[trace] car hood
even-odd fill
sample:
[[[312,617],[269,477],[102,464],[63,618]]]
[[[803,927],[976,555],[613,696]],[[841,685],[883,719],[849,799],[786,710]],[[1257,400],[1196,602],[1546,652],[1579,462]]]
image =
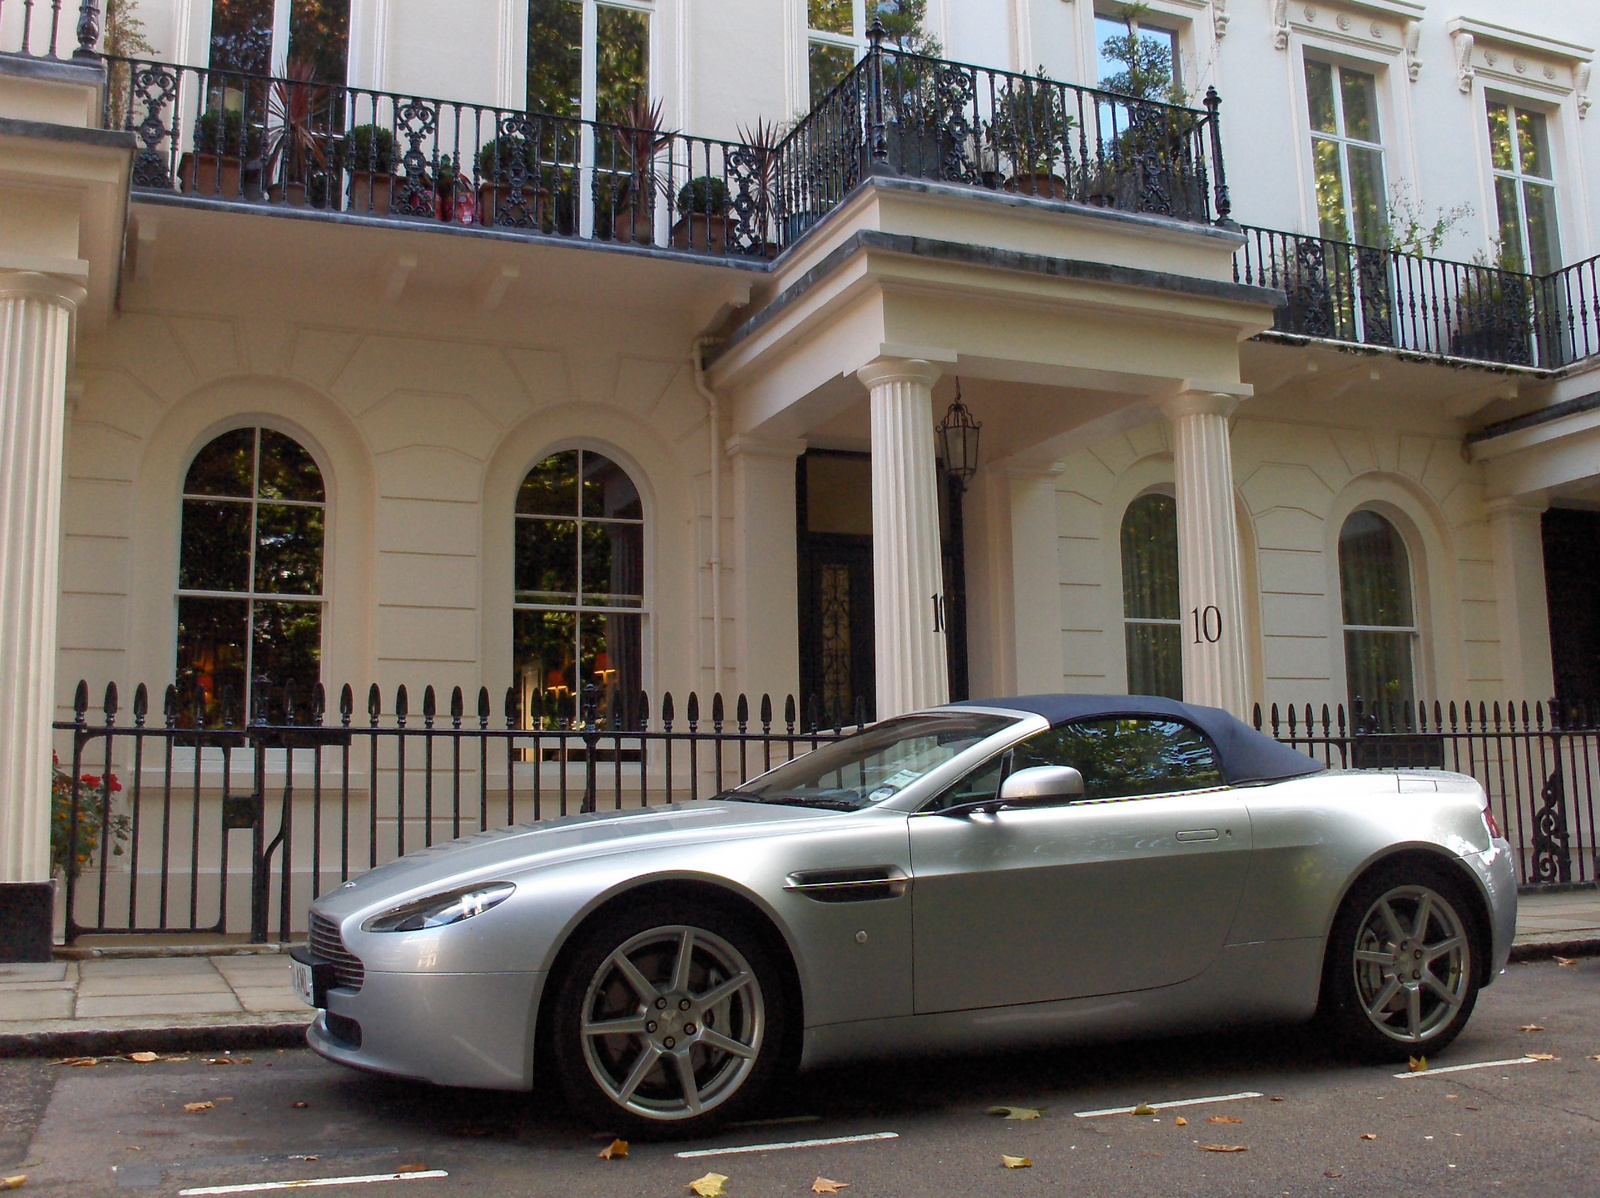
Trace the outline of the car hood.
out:
[[[842,818],[848,813],[768,804],[721,801],[700,801],[626,811],[584,814],[484,831],[415,852],[368,872],[324,896],[315,907],[336,919],[377,901],[388,900],[420,889],[468,884],[492,874],[518,873],[608,854],[666,848],[780,832],[821,820]]]

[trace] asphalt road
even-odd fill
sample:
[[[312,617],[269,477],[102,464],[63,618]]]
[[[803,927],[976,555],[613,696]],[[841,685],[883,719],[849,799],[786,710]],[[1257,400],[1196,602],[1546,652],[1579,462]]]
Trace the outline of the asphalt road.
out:
[[[224,1067],[197,1053],[185,1061],[142,1064],[120,1059],[80,1068],[37,1060],[0,1060],[0,1175],[28,1174],[24,1193],[162,1195],[214,1186],[389,1174],[417,1165],[449,1176],[327,1188],[329,1195],[612,1196],[682,1198],[690,1182],[710,1172],[725,1174],[729,1198],[809,1194],[817,1176],[849,1183],[848,1198],[896,1195],[1388,1195],[1393,1194],[1600,1195],[1600,1060],[1600,965],[1600,958],[1517,966],[1484,993],[1469,1029],[1432,1069],[1551,1053],[1557,1059],[1400,1079],[1397,1067],[1348,1066],[1296,1031],[1259,1031],[1011,1056],[864,1067],[808,1075],[774,1103],[770,1121],[729,1129],[704,1143],[635,1145],[625,1161],[596,1158],[610,1137],[576,1125],[538,1097],[420,1088],[358,1075],[300,1051],[267,1051]],[[893,1132],[896,1138],[680,1160],[679,1151]],[[1249,1092],[1263,1096],[1163,1110],[1154,1116],[1076,1117],[1076,1112]],[[1011,1121],[984,1113],[995,1104],[1044,1109],[1036,1120]],[[1005,1169],[1001,1155],[1027,1156],[1031,1168]],[[1200,1145],[1244,1146],[1244,1152],[1205,1152]],[[208,1101],[213,1107],[188,1114],[183,1104]]]

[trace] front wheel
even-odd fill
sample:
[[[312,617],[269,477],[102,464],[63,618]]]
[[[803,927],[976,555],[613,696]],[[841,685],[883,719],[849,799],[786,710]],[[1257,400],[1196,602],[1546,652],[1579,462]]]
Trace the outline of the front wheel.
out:
[[[671,900],[636,911],[621,911],[586,932],[563,973],[553,1013],[551,1051],[567,1098],[574,1108],[603,1128],[622,1128],[635,1138],[670,1135],[693,1136],[749,1107],[781,1067],[790,1015],[783,979],[762,937],[746,918],[713,908]]]
[[[1460,1033],[1471,1015],[1478,994],[1477,928],[1460,886],[1436,871],[1418,867],[1381,870],[1356,885],[1342,906],[1328,944],[1321,1010],[1347,1047],[1363,1058],[1398,1059],[1443,1049]]]

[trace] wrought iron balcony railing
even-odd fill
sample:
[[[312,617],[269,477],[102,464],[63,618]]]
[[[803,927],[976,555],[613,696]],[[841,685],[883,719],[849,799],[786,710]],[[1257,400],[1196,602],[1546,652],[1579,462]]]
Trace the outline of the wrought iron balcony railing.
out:
[[[61,0],[0,0],[0,52],[38,60],[60,62],[79,61],[98,62],[96,44],[102,31],[99,0],[82,0],[78,3],[65,3]]]
[[[1594,258],[1543,276],[1433,258],[1306,235],[1243,226],[1246,243],[1235,256],[1235,279],[1285,291],[1286,303],[1276,311],[1274,330],[1297,335],[1503,364],[1555,369],[1600,351],[1600,283]]]

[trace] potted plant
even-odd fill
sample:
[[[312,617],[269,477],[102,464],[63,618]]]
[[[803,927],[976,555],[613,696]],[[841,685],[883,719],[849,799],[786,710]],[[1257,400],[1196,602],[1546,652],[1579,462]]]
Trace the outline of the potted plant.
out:
[[[395,141],[393,133],[388,129],[372,124],[353,127],[345,136],[342,147],[343,158],[350,177],[348,191],[349,211],[387,216],[390,212],[394,188]]]
[[[677,198],[678,219],[672,228],[672,243],[675,247],[719,254],[727,253],[730,226],[736,222],[728,215],[729,195],[727,184],[723,179],[711,176],[700,176],[691,180],[680,189]]]
[[[477,157],[477,220],[483,224],[526,228],[537,226],[541,194],[538,166],[533,145],[524,135],[512,133],[498,135],[479,150]]]
[[[267,191],[270,201],[297,206],[325,206],[327,201],[327,153],[331,113],[328,109],[329,89],[316,83],[314,64],[307,59],[291,59],[286,66],[286,77],[272,82],[268,100],[265,173],[271,181]]]
[[[1492,262],[1480,251],[1471,265],[1459,268],[1449,351],[1455,356],[1513,364],[1531,364],[1533,330],[1531,277],[1519,270],[1519,260],[1499,246]]]
[[[1071,138],[1077,117],[1067,112],[1064,88],[1043,77],[1042,65],[1035,76],[1018,76],[1002,94],[996,96],[995,111],[987,130],[994,162],[1008,173],[1004,186],[1008,191],[1056,199],[1070,198],[1069,179],[1072,161]]]
[[[183,192],[237,199],[242,197],[245,160],[258,158],[261,150],[261,131],[252,125],[247,138],[241,112],[235,108],[226,108],[219,105],[203,112],[196,118],[193,141],[194,151],[184,153],[179,163],[179,177]]]
[[[656,156],[677,134],[662,129],[662,103],[658,100],[652,105],[643,90],[636,92],[624,113],[623,120],[616,128],[617,150],[628,173],[618,180],[617,195],[612,216],[612,234],[617,240],[648,244],[654,241],[656,202],[670,182],[670,177],[662,178],[657,169]]]
[[[779,149],[788,133],[785,127],[758,119],[753,128],[739,127],[740,145],[731,152],[728,160],[730,169],[747,171],[746,194],[751,209],[746,213],[736,215],[738,249],[775,258],[777,251],[776,234],[780,220],[778,179],[780,160]]]

